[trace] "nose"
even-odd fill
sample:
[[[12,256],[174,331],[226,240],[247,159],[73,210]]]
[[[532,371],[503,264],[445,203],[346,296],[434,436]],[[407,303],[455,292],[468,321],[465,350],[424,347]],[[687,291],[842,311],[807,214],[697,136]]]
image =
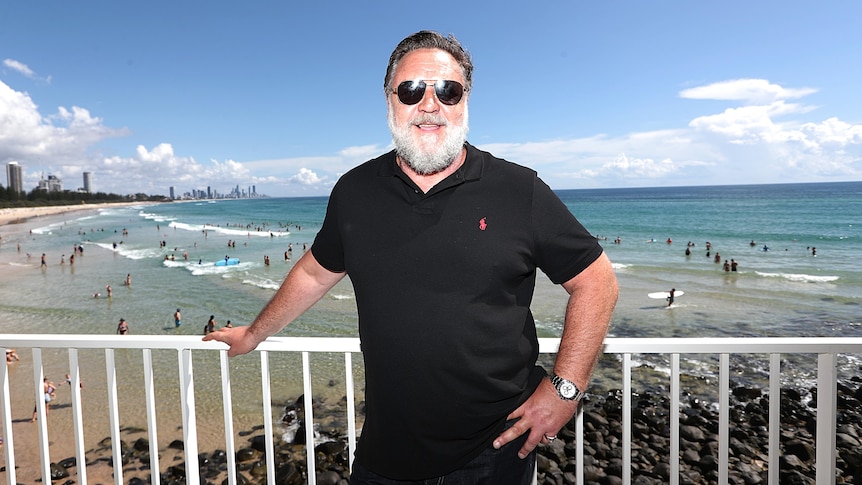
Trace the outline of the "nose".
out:
[[[440,107],[440,103],[436,96],[435,87],[432,83],[426,87],[426,89],[422,99],[418,105],[418,109],[424,112],[434,112],[439,111]]]

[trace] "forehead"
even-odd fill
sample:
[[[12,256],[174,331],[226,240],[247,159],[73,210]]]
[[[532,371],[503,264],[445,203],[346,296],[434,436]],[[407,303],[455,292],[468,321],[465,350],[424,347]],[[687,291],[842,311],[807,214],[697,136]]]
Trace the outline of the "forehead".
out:
[[[464,83],[463,74],[460,66],[454,58],[447,52],[437,49],[418,49],[405,55],[398,64],[393,77],[394,85],[406,80],[421,79],[443,79],[454,80]]]

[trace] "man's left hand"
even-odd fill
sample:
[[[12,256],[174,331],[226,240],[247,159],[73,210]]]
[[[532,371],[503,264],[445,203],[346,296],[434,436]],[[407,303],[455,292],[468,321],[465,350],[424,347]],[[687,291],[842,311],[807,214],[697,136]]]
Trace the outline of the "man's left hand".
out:
[[[579,403],[578,401],[567,401],[560,398],[556,390],[548,379],[544,379],[530,398],[510,414],[507,419],[515,419],[519,420],[494,440],[493,445],[496,450],[528,432],[529,436],[517,455],[522,459],[527,457],[536,447],[539,443],[552,441],[567,422],[573,417]]]

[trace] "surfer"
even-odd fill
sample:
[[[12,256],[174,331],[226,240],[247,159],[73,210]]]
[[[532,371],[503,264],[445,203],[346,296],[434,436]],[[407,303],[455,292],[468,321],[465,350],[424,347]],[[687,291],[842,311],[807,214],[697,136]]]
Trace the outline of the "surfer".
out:
[[[669,294],[667,298],[668,303],[668,307],[670,307],[674,302],[675,288],[672,288],[669,292]]]

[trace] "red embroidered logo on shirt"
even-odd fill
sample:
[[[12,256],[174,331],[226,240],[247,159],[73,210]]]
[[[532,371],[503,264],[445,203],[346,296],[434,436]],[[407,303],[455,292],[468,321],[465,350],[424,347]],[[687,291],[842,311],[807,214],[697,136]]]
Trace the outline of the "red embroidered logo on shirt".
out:
[[[487,229],[487,227],[486,218],[483,217],[479,222],[479,229],[483,231]]]

